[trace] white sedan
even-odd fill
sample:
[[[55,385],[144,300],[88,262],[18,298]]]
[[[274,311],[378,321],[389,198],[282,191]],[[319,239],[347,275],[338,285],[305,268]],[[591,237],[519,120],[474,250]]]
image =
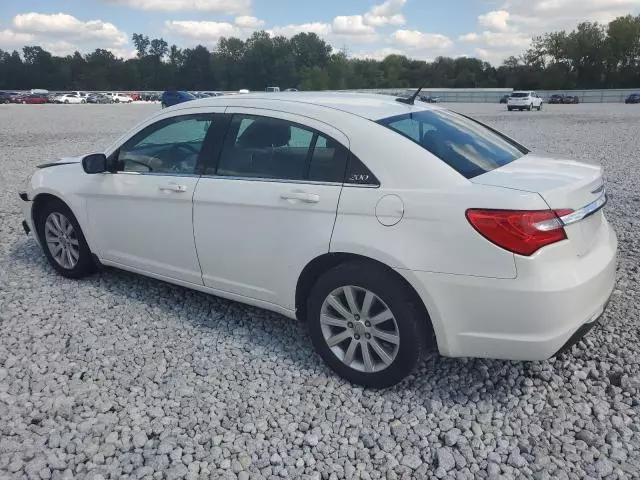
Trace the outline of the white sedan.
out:
[[[55,97],[54,100],[55,103],[70,104],[82,104],[86,103],[86,96],[82,96],[79,92],[72,92],[74,93],[65,94]]]
[[[110,92],[106,94],[114,103],[132,103],[134,99],[130,96],[122,93],[114,92]]]
[[[52,267],[65,277],[80,278],[104,264],[271,310],[306,322],[316,350],[331,368],[348,380],[371,387],[392,386],[410,373],[425,350],[436,349],[443,355],[528,360],[546,359],[575,342],[600,319],[614,285],[617,239],[602,210],[606,200],[601,166],[538,156],[511,139],[467,117],[424,103],[400,102],[382,95],[303,93],[248,94],[196,100],[160,111],[131,130],[103,152],[41,165],[21,193],[25,231],[33,231]]]

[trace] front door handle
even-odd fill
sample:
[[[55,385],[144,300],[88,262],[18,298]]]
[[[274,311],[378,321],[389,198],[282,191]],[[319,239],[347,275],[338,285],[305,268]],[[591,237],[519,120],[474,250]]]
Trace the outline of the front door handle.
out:
[[[284,194],[282,194],[280,198],[284,200],[291,201],[296,201],[304,203],[319,203],[321,197],[317,194],[300,191],[294,191]]]
[[[173,192],[182,193],[187,191],[187,187],[184,185],[182,185],[171,183],[170,184],[162,186],[158,186],[160,191],[169,192]]]

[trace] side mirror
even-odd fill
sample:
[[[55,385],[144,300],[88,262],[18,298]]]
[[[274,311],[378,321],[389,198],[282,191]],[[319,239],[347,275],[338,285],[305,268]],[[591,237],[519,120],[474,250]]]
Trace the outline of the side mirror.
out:
[[[98,153],[85,156],[82,160],[82,164],[84,171],[88,174],[94,174],[103,173],[108,171],[107,158],[103,153]]]

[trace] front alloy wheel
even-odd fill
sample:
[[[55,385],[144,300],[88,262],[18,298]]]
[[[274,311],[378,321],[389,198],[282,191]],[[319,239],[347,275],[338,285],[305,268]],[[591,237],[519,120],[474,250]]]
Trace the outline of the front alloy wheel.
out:
[[[63,214],[59,212],[53,212],[46,218],[44,233],[47,246],[51,255],[58,265],[64,269],[71,270],[77,265],[80,255],[79,241],[74,228],[69,219]]]
[[[79,278],[95,272],[96,267],[92,255],[79,224],[70,209],[62,201],[54,199],[41,206],[34,214],[35,227],[46,258],[55,270],[62,275],[69,278]]]
[[[400,334],[394,315],[386,304],[376,295],[367,289],[354,286],[345,286],[332,291],[322,304],[320,322],[324,339],[335,356],[347,366],[358,371],[370,373],[380,371],[391,365],[397,356],[400,345]]]

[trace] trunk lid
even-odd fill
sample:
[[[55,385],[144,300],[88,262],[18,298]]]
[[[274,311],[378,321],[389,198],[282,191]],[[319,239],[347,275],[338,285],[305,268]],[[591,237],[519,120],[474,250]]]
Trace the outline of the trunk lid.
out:
[[[548,158],[529,154],[506,165],[471,179],[473,183],[500,187],[522,191],[538,193],[553,210],[571,209],[576,213],[572,216],[562,216],[566,223],[565,230],[577,254],[582,255],[589,251],[598,232],[605,222],[601,209],[606,200],[603,177],[603,170],[601,166],[570,160]]]

